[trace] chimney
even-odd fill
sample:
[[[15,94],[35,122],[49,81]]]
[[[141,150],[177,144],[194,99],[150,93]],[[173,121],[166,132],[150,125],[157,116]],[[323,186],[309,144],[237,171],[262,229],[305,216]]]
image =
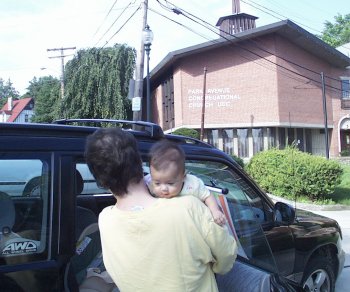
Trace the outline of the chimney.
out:
[[[8,111],[12,111],[13,104],[12,101],[12,97],[8,97],[8,103],[7,101],[8,105]]]

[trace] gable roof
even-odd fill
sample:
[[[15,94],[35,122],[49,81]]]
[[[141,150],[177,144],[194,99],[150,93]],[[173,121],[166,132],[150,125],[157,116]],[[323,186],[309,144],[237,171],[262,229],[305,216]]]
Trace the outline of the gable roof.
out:
[[[279,35],[316,56],[339,68],[344,68],[350,65],[350,58],[340,52],[293,22],[287,19],[282,21],[244,31],[226,38],[221,38],[185,48],[170,52],[150,73],[150,76],[154,81],[161,77],[161,75],[170,70],[176,61],[182,58],[224,46],[227,46],[228,42],[232,43],[232,44],[274,33]]]
[[[338,48],[336,49],[345,55],[349,57],[350,57],[350,42],[347,43],[341,46],[337,47]]]
[[[6,122],[14,122],[16,119],[25,108],[33,99],[31,98],[22,98],[24,99],[14,100],[12,101],[13,105],[12,104],[12,109],[10,112],[8,109],[8,103],[7,101],[1,110],[0,113],[4,112],[7,114],[5,115],[10,115]]]

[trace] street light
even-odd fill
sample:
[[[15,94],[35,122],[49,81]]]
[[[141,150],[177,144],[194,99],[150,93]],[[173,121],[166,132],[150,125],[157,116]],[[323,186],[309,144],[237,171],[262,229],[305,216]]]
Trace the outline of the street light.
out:
[[[147,75],[146,80],[147,84],[147,91],[146,95],[147,105],[147,119],[146,119],[149,123],[151,120],[151,103],[150,84],[149,64],[150,56],[150,49],[153,39],[153,33],[150,28],[147,24],[145,28],[144,28],[142,36],[145,49],[147,56]]]

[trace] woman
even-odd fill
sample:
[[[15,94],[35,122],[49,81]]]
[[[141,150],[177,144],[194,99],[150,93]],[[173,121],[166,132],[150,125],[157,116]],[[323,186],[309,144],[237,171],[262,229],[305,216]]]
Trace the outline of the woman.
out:
[[[149,291],[171,291],[175,292],[194,291],[218,291],[215,279],[214,273],[226,273],[231,269],[235,260],[237,247],[234,238],[228,234],[227,227],[221,227],[215,223],[208,208],[198,199],[191,196],[177,197],[170,199],[156,198],[151,195],[143,179],[142,161],[137,149],[137,142],[133,135],[126,131],[116,128],[101,128],[87,138],[86,159],[90,170],[99,184],[103,187],[111,190],[118,202],[104,209],[99,216],[99,226],[101,235],[103,258],[106,269],[118,287],[122,292]]]

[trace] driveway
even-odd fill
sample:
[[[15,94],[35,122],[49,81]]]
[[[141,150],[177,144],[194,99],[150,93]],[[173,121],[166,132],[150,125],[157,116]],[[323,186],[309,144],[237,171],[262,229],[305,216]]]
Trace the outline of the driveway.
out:
[[[348,268],[344,268],[342,273],[338,279],[336,283],[336,287],[335,292],[350,292],[350,284],[349,286],[350,280],[350,210],[344,210],[342,211],[312,211],[312,212],[328,217],[332,218],[338,221],[338,222],[341,227],[343,234],[343,248],[346,254],[345,262],[345,266],[349,266]]]

